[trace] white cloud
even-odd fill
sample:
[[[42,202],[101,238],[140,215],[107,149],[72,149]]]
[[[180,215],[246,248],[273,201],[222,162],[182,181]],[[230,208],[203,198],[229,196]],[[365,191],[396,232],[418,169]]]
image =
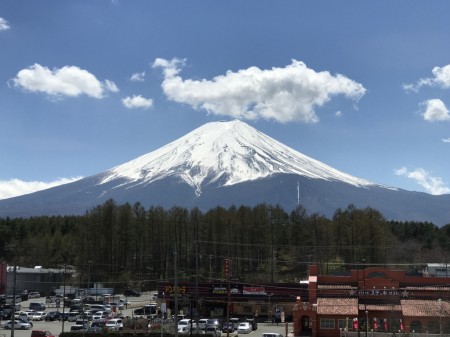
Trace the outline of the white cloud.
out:
[[[125,107],[130,109],[135,108],[148,108],[152,107],[153,103],[153,99],[147,99],[145,98],[140,95],[133,95],[133,97],[127,97],[122,99],[122,102]]]
[[[139,72],[137,73],[133,73],[130,78],[131,81],[138,82],[143,82],[145,79],[145,71],[144,71],[140,73]]]
[[[104,87],[105,89],[114,93],[120,92],[119,91],[119,90],[115,83],[112,81],[106,79],[104,82]]]
[[[449,111],[445,105],[444,102],[439,99],[430,99],[420,104],[425,107],[424,108],[423,116],[424,120],[431,122],[440,121],[445,121],[450,120],[450,115]]]
[[[434,77],[419,79],[416,83],[403,85],[403,88],[407,91],[412,91],[417,92],[423,86],[437,86],[446,89],[450,87],[450,64],[443,67],[434,67],[432,70]]]
[[[190,105],[195,109],[203,109],[212,114],[252,120],[260,118],[271,119],[281,122],[298,121],[312,123],[320,120],[313,109],[325,105],[334,95],[343,95],[351,99],[358,100],[365,94],[366,90],[362,85],[340,74],[332,75],[326,71],[318,72],[309,68],[302,62],[293,60],[291,64],[283,68],[273,68],[269,70],[262,70],[256,67],[252,67],[235,72],[229,71],[223,75],[217,76],[210,80],[205,79],[199,80],[183,79],[178,75],[185,63],[185,60],[175,58],[170,61],[159,58],[154,61],[153,66],[162,68],[164,73],[163,90],[168,99]]]
[[[55,181],[51,182],[45,182],[33,181],[29,182],[15,179],[0,181],[0,199],[4,199],[22,195],[27,194],[46,189],[68,183],[81,179],[81,177],[77,177],[75,178],[61,178]]]
[[[336,111],[335,116],[338,117],[342,117],[343,115],[344,114],[340,111]]]
[[[49,95],[58,97],[63,96],[70,96],[75,97],[84,94],[99,99],[104,97],[106,91],[117,92],[118,89],[114,82],[107,80],[101,82],[92,74],[87,71],[74,66],[65,66],[59,69],[56,68],[52,70],[39,64],[35,64],[28,68],[20,70],[15,78],[11,80],[14,86],[23,88],[24,90],[32,92],[41,92]]]
[[[399,168],[394,171],[396,175],[400,176],[404,176],[415,181],[415,182],[421,186],[429,193],[436,195],[450,193],[450,188],[447,186],[445,184],[440,177],[434,177],[430,175],[430,173],[421,168],[419,168],[413,171],[408,171],[406,167]]]
[[[445,143],[450,143],[450,138],[445,138],[447,139],[443,139],[441,140]]]
[[[4,18],[0,17],[0,31],[4,31],[10,29],[10,27],[8,23]]]

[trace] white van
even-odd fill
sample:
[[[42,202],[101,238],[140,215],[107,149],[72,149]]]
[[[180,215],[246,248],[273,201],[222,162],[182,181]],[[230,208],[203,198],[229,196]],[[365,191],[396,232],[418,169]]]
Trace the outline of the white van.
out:
[[[73,322],[77,321],[80,317],[80,313],[77,311],[72,311],[68,313],[68,315],[67,319],[69,322]]]
[[[89,308],[89,310],[93,310],[94,312],[101,311],[108,311],[106,307],[104,305],[96,304],[91,304]]]
[[[260,337],[282,337],[284,336],[278,333],[262,333],[262,336]]]

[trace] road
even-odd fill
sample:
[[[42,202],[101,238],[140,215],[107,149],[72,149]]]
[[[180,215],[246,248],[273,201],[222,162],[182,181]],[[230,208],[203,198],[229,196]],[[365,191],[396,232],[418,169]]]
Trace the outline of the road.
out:
[[[64,329],[65,332],[70,331],[70,327],[75,323],[65,321],[64,323],[57,321],[52,322],[40,321],[34,321],[32,329],[43,330],[47,330],[51,332],[57,337]],[[128,301],[129,303],[128,308],[122,311],[123,316],[133,317],[133,310],[146,304],[150,303],[151,293],[145,293],[138,297],[128,297]],[[272,332],[279,333],[284,336],[286,336],[286,325],[284,324],[277,325],[262,323],[258,323],[258,329],[249,334],[243,336],[254,337],[260,337],[262,332]],[[14,330],[14,337],[30,337],[31,333],[31,330]],[[21,302],[22,310],[28,309],[29,301],[37,302],[41,302],[45,303],[45,298],[37,298],[27,301]],[[11,337],[11,330],[0,329],[0,337]],[[46,312],[57,310],[54,308],[47,308]],[[292,330],[292,323],[289,323],[288,331]],[[229,336],[236,336],[238,333],[230,333]],[[223,333],[222,336],[226,337],[227,333]],[[62,312],[62,307],[58,310]],[[1,321],[3,324],[5,321]]]

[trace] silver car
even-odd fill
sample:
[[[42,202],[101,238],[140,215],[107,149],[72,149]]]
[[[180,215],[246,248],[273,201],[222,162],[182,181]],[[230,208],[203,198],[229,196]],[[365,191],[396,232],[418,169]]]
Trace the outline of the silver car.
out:
[[[20,329],[22,330],[31,329],[32,325],[28,322],[24,322],[16,320],[14,322],[14,329]],[[5,323],[1,326],[5,329],[11,329],[13,324],[12,321],[9,321]]]

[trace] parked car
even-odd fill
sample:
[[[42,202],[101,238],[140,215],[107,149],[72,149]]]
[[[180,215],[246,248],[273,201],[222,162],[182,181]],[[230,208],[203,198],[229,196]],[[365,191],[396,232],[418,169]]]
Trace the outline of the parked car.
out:
[[[39,292],[35,291],[30,292],[28,294],[28,298],[31,299],[33,298],[37,298],[41,297]]]
[[[238,334],[249,333],[253,331],[251,324],[248,322],[243,322],[241,323],[240,323],[237,329],[237,332]]]
[[[121,318],[113,318],[115,319],[111,319],[106,322],[105,327],[107,329],[110,331],[119,331],[123,329],[123,323]]]
[[[80,313],[77,311],[70,311],[68,314],[68,316],[67,321],[72,322],[73,322],[77,321],[80,317]]]
[[[0,319],[6,320],[11,319],[12,314],[13,310],[8,308],[3,308],[0,312]]]
[[[47,314],[43,311],[40,311],[33,313],[32,318],[33,321],[40,321],[44,320],[44,319],[46,315]]]
[[[50,331],[46,330],[32,330],[31,335],[31,337],[55,337]]]
[[[190,331],[189,330],[188,326],[178,326],[178,334],[189,334]]]
[[[29,307],[30,310],[37,311],[43,311],[47,308],[46,307],[44,303],[34,302],[30,302]]]
[[[82,325],[74,324],[76,325],[72,325],[70,329],[71,332],[87,332],[88,328],[83,325]]]
[[[208,319],[206,325],[206,327],[213,326],[219,329],[221,329],[221,321],[219,319],[213,318],[215,319]]]
[[[124,310],[125,308],[125,304],[122,302],[110,302],[109,304],[113,309],[114,312],[114,308],[120,310]]]
[[[190,319],[182,319],[178,321],[178,327],[185,326],[186,326],[190,329],[192,325],[192,320]]]
[[[16,312],[15,315],[15,319],[19,319],[19,318],[26,321],[30,321],[32,318],[33,313],[34,315],[34,311],[24,311],[20,312]]]
[[[14,323],[14,329],[20,329],[22,330],[31,329],[32,325],[28,322],[24,322],[17,320],[13,321],[8,321],[1,326],[5,329],[11,329]]]
[[[92,316],[92,319],[93,321],[100,320],[107,318],[108,314],[106,311],[99,311],[95,312]]]
[[[58,311],[50,311],[49,313],[48,311],[44,319],[46,321],[52,321],[59,320],[61,315],[62,314]]]
[[[223,324],[222,328],[222,332],[227,333],[225,332],[233,333],[235,331],[235,327],[234,323],[230,322],[227,322]]]
[[[249,323],[250,323],[250,324],[252,327],[253,332],[255,330],[257,330],[257,320],[254,318],[247,318],[245,321]]]
[[[129,297],[140,297],[141,295],[142,294],[138,291],[133,289],[128,289],[124,290],[124,291],[123,295]]]
[[[262,333],[262,336],[260,337],[282,337],[284,336],[278,333]]]
[[[87,330],[88,329],[90,325],[89,322],[80,319],[76,321],[75,324],[75,325],[79,325],[84,326],[84,328]]]
[[[207,334],[211,335],[215,337],[219,337],[221,336],[221,332],[217,327],[213,326],[207,326],[205,330],[205,334]]]
[[[94,310],[87,310],[83,312],[80,317],[86,320],[91,321],[93,320],[93,316],[95,312]]]
[[[32,326],[30,327],[33,327],[33,322],[27,319],[21,318],[16,319],[16,320],[24,323],[28,323]]]
[[[240,321],[240,319],[236,317],[233,317],[229,319],[229,322],[233,323],[235,327],[236,329],[238,325],[239,325]]]
[[[99,321],[93,321],[91,324],[91,328],[93,327],[101,329],[105,326],[106,322],[102,320],[97,320]]]
[[[103,333],[103,328],[94,326],[90,326],[86,331],[88,333]]]
[[[137,315],[143,315],[152,316],[156,317],[157,311],[157,309],[156,304],[149,304],[134,310],[134,314]]]
[[[198,323],[199,329],[204,330],[205,330],[207,325],[208,319],[204,318],[200,319],[199,319]]]
[[[125,306],[126,309],[127,307],[130,303],[130,302],[124,299],[119,299],[118,303],[120,304],[118,305],[121,305]]]

